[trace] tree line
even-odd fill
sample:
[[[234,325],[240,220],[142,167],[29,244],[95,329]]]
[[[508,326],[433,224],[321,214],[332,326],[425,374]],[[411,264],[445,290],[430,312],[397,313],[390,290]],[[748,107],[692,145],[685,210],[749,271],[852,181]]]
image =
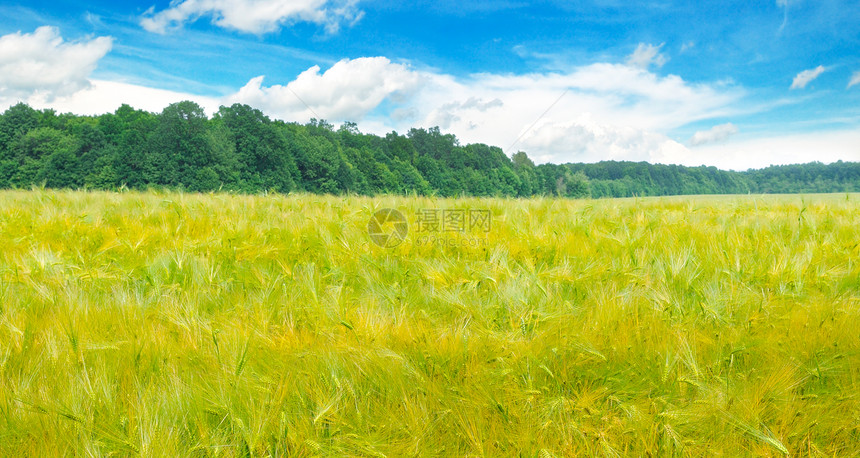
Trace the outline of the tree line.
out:
[[[358,131],[356,124],[347,122],[337,128],[321,119],[302,124],[270,119],[259,110],[246,105],[223,106],[210,118],[195,102],[185,101],[169,105],[159,114],[122,106],[114,112],[98,116],[61,115],[52,110],[35,110],[22,102],[7,109],[0,117],[0,188],[28,188],[36,185],[51,188],[121,189],[167,188],[196,192],[221,191],[245,193],[298,191],[314,193],[405,194],[449,196],[488,196],[621,197],[699,194],[835,192],[860,192],[860,163],[846,162],[777,166],[742,172],[725,171],[712,167],[691,167],[633,162],[606,161],[592,164],[534,164],[523,151],[508,157],[500,148],[479,143],[462,145],[454,135],[441,132],[439,128],[411,129],[403,136],[393,131],[383,137]]]

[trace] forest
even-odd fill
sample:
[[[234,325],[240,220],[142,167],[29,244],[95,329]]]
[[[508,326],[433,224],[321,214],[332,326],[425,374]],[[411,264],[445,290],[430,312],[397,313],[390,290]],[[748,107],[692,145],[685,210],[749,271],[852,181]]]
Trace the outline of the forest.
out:
[[[454,135],[441,132],[439,128],[411,128],[404,136],[393,131],[383,137],[360,132],[355,123],[347,122],[336,128],[326,121],[313,119],[305,125],[274,120],[248,105],[223,106],[211,118],[195,102],[185,101],[169,105],[159,114],[122,106],[112,113],[92,117],[58,113],[51,109],[37,110],[19,102],[0,115],[0,188],[28,188],[33,187],[113,190],[159,188],[193,192],[286,193],[296,191],[322,194],[474,196],[522,197],[541,196],[583,198],[711,194],[860,192],[860,162],[815,163],[779,166],[741,172],[720,170],[716,168],[610,161],[596,163],[536,164],[522,151],[509,158],[501,148],[478,143],[462,145]]]

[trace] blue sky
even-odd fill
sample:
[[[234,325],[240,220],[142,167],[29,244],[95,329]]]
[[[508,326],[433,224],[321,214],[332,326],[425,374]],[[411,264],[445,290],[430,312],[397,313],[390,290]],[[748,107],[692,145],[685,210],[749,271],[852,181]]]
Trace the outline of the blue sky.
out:
[[[855,0],[787,0],[698,2],[601,0],[574,2],[547,0],[542,2],[447,0],[404,2],[389,0],[192,0],[125,2],[55,0],[3,3],[0,10],[0,109],[22,100],[36,107],[91,114],[112,111],[122,103],[153,111],[185,98],[197,101],[212,114],[220,104],[247,103],[278,119],[302,122],[316,116],[333,122],[356,121],[361,130],[380,134],[436,125],[465,141],[499,145],[510,154],[522,149],[538,162],[590,162],[608,159],[715,166],[735,169],[811,161],[860,160],[860,7]]]

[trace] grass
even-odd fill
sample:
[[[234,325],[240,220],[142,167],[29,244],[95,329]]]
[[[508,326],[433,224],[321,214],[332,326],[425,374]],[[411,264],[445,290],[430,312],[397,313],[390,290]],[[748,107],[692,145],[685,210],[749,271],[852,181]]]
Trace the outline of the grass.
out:
[[[183,194],[30,191],[0,192],[0,456],[579,456],[859,456],[860,442],[860,195],[690,197],[611,200],[532,200],[199,195]],[[420,209],[490,209],[491,230],[438,235],[452,244],[420,243],[414,220]],[[366,227],[373,212],[384,207],[398,208],[411,222],[409,238],[393,249],[372,245]]]

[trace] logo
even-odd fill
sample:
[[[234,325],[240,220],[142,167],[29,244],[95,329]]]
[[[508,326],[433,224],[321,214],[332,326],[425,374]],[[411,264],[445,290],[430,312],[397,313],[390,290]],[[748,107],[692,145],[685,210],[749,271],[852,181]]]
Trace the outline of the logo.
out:
[[[377,245],[384,248],[392,248],[401,244],[406,238],[408,231],[408,224],[404,215],[395,209],[387,208],[378,211],[373,214],[368,223],[368,233],[372,241]]]

